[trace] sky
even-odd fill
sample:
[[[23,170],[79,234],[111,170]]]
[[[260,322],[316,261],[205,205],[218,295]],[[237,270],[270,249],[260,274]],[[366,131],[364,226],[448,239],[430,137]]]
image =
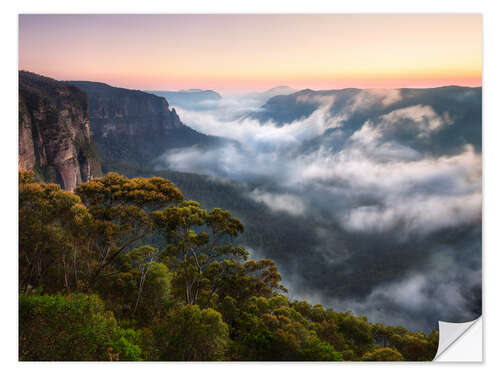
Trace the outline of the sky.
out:
[[[174,90],[195,88],[216,90],[222,93],[233,93],[265,90],[275,86],[286,85],[299,89],[336,89],[348,87],[371,88],[432,87],[449,85],[482,86],[482,17],[478,14],[415,14],[411,15],[375,14],[238,15],[19,15],[19,68],[62,80],[87,80],[103,82],[120,87],[149,90],[161,89]]]

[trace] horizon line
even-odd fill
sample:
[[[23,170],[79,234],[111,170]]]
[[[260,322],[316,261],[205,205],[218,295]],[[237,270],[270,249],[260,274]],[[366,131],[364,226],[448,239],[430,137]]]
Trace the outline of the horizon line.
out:
[[[18,72],[25,72],[35,74],[62,82],[85,82],[105,84],[111,87],[145,92],[152,91],[164,91],[179,92],[192,90],[213,91],[218,93],[225,92],[229,92],[242,94],[249,93],[264,93],[275,88],[284,87],[295,90],[292,94],[299,92],[308,90],[317,92],[320,91],[336,91],[353,89],[356,90],[394,90],[411,89],[413,90],[449,87],[482,88],[482,76],[481,79],[481,85],[466,85],[450,83],[451,84],[442,84],[426,86],[408,86],[386,87],[382,86],[378,87],[346,86],[334,88],[310,88],[314,86],[307,86],[303,88],[298,88],[285,84],[270,85],[260,90],[250,88],[243,90],[221,90],[215,87],[205,88],[196,87],[184,88],[152,88],[154,89],[145,88],[127,87],[127,85],[119,85],[113,83],[109,83],[104,80],[80,79],[60,79],[25,69],[18,68]],[[280,95],[289,95],[287,94],[277,94]]]

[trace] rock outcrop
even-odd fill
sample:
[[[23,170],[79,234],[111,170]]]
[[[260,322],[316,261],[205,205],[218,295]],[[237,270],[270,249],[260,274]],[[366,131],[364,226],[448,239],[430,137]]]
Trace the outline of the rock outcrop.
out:
[[[76,86],[87,94],[89,102],[89,114],[90,126],[102,161],[119,161],[142,166],[152,166],[155,160],[169,149],[213,144],[220,141],[218,138],[205,135],[194,130],[183,124],[175,111],[164,98],[142,91],[113,87],[103,83],[83,81],[67,81],[72,85]]]
[[[19,75],[19,168],[23,170],[33,170],[43,181],[59,183],[64,189],[72,191],[79,183],[88,181],[97,176],[101,175],[101,168],[98,156],[90,134],[87,97],[85,93],[71,85],[32,73],[20,70]]]

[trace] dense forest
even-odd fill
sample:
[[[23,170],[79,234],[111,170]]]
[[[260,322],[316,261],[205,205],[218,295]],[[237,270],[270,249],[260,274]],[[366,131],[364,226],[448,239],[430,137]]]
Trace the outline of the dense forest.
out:
[[[114,173],[80,184],[73,193],[63,190],[57,185],[37,181],[33,172],[19,172],[19,360],[37,360],[256,361],[404,361],[432,361],[437,349],[438,333],[411,332],[404,328],[371,323],[364,317],[288,298],[275,263],[269,259],[250,259],[248,251],[238,242],[245,230],[243,224],[228,211],[220,208],[203,209],[199,203],[185,199],[181,191],[170,181],[161,177],[142,177],[130,178]]]

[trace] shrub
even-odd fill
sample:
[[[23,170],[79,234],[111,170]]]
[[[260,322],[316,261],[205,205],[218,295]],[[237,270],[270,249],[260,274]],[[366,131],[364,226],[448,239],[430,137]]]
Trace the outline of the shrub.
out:
[[[102,360],[141,360],[141,350],[135,343],[137,339],[137,333],[133,330],[119,327],[112,313],[104,311],[104,304],[97,296],[81,294],[65,295],[20,295],[19,306],[19,360],[69,361]]]
[[[227,324],[223,322],[222,317],[220,313],[210,308],[201,310],[198,305],[186,305],[179,309],[170,312],[165,320],[156,331],[157,345],[160,349],[160,359],[165,360],[188,361],[198,361],[221,360],[225,359],[225,355],[228,348],[229,341]]]

